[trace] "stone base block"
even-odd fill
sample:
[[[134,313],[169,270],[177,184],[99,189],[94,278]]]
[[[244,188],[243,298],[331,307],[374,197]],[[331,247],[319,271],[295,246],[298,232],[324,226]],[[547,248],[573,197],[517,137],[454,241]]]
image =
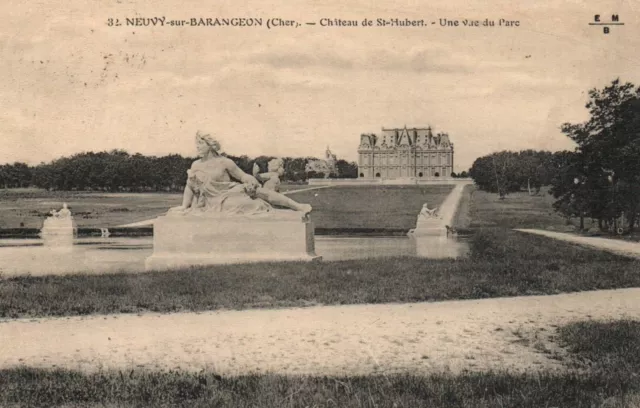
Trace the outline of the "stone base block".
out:
[[[417,236],[447,236],[447,230],[441,219],[429,219],[418,221],[416,228],[409,231],[408,235]]]
[[[436,228],[417,228],[410,231],[408,235],[415,236],[445,236],[446,238],[447,232],[446,228],[440,227]]]
[[[54,218],[53,217],[45,219],[43,226],[39,235],[42,239],[45,246],[56,247],[72,247],[77,236],[77,228],[75,222],[72,218]]]
[[[314,227],[312,221],[301,219],[299,213],[285,211],[284,215],[262,216],[257,217],[245,216],[210,217],[184,216],[160,216],[154,223],[154,253],[145,262],[145,270],[162,270],[194,266],[253,262],[302,261],[321,260],[315,253]]]

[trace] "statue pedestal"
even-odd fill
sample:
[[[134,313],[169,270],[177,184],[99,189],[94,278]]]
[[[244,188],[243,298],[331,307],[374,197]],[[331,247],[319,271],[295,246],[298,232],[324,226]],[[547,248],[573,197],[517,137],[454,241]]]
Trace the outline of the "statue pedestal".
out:
[[[276,211],[258,216],[232,216],[225,214],[218,216],[172,215],[158,217],[154,223],[154,252],[145,262],[145,270],[162,270],[195,266],[255,262],[302,261],[321,260],[315,253],[314,227],[310,220],[302,220],[301,214],[293,211]]]
[[[51,217],[44,220],[43,228],[41,229],[40,236],[43,240],[43,244],[48,247],[65,248],[72,248],[77,232],[77,228],[75,222],[72,217],[60,218]]]
[[[417,223],[416,228],[410,231],[408,235],[417,236],[447,236],[447,231],[442,219],[436,218],[431,218],[429,219],[419,219]]]

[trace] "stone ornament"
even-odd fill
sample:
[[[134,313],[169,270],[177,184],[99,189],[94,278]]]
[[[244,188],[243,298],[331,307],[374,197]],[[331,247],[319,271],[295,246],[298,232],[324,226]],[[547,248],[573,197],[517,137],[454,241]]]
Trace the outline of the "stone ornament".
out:
[[[266,189],[278,192],[281,191],[279,187],[281,183],[280,177],[283,176],[285,171],[284,166],[284,162],[281,158],[276,158],[269,161],[268,166],[268,171],[264,173],[260,173],[259,166],[255,162],[253,168],[253,175],[258,181],[262,183],[262,187]]]
[[[422,208],[419,214],[418,219],[431,219],[438,218],[438,207],[434,207],[433,209],[429,209],[428,204],[429,203],[424,203]]]
[[[210,135],[199,131],[196,135],[197,152],[201,159],[194,162],[187,173],[187,181],[184,191],[182,205],[169,210],[169,214],[178,215],[218,216],[223,215],[260,215],[279,211],[274,206],[280,207],[300,213],[304,216],[310,213],[313,208],[308,204],[299,203],[276,191],[282,166],[281,161],[274,161],[272,167],[273,171],[265,182],[266,186],[262,186],[257,177],[245,173],[230,159],[220,154],[221,147],[219,141]],[[272,179],[278,174],[277,180]]]

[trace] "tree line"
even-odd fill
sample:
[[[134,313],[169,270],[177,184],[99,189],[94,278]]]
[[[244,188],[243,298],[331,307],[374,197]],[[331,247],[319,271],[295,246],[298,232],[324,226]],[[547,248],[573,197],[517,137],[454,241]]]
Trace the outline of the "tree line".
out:
[[[38,187],[53,190],[143,191],[180,191],[185,185],[187,171],[196,158],[171,155],[160,157],[130,154],[122,150],[114,150],[109,152],[85,152],[33,166],[18,162],[11,164],[0,165],[0,187],[11,188]],[[306,162],[317,159],[313,157],[300,158],[284,157],[285,173],[281,180],[292,182],[302,182],[315,177],[322,178],[325,174],[312,174],[305,172]],[[266,171],[268,162],[275,157],[269,156],[250,157],[225,155],[230,158],[246,173],[252,174],[253,166],[256,162],[262,171]],[[357,178],[357,164],[343,160],[337,160],[337,173],[329,177],[350,178]]]
[[[473,179],[476,185],[482,190],[497,193],[503,198],[509,193],[527,189],[531,194],[540,192],[542,186],[550,185],[554,171],[557,166],[559,154],[546,151],[524,150],[519,152],[505,151],[493,153],[475,160],[469,172],[469,176]]]
[[[574,151],[549,152],[528,150],[519,152],[502,151],[477,159],[470,170],[470,175],[478,187],[484,190],[498,193],[503,199],[508,193],[527,189],[539,192],[541,186],[550,186],[549,193],[555,198],[554,209],[565,216],[579,218],[580,229],[584,229],[584,219],[589,218],[597,222],[600,229],[619,232],[632,231],[640,222],[640,88],[630,83],[622,83],[617,78],[607,87],[589,90],[589,100],[585,107],[589,110],[590,117],[586,122],[574,124],[566,123],[561,126],[561,131],[577,145]]]

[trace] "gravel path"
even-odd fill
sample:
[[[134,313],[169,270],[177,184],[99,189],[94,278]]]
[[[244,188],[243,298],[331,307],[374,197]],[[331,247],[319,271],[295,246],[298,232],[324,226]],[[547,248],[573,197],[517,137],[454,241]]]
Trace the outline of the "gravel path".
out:
[[[640,257],[640,243],[607,238],[593,237],[586,237],[572,234],[532,229],[515,229],[518,231],[540,235],[560,240],[571,242],[589,247],[596,248],[627,256]]]
[[[449,369],[453,371],[498,369],[531,370],[563,366],[556,358],[563,355],[552,339],[557,325],[583,319],[640,318],[640,288],[556,295],[429,303],[339,306],[292,309],[233,311],[194,313],[93,316],[86,317],[8,320],[0,321],[0,368],[23,365],[94,370],[100,368],[184,369],[189,370],[212,369],[222,374],[237,374],[266,371],[290,374],[361,374],[401,372],[425,373]]]

